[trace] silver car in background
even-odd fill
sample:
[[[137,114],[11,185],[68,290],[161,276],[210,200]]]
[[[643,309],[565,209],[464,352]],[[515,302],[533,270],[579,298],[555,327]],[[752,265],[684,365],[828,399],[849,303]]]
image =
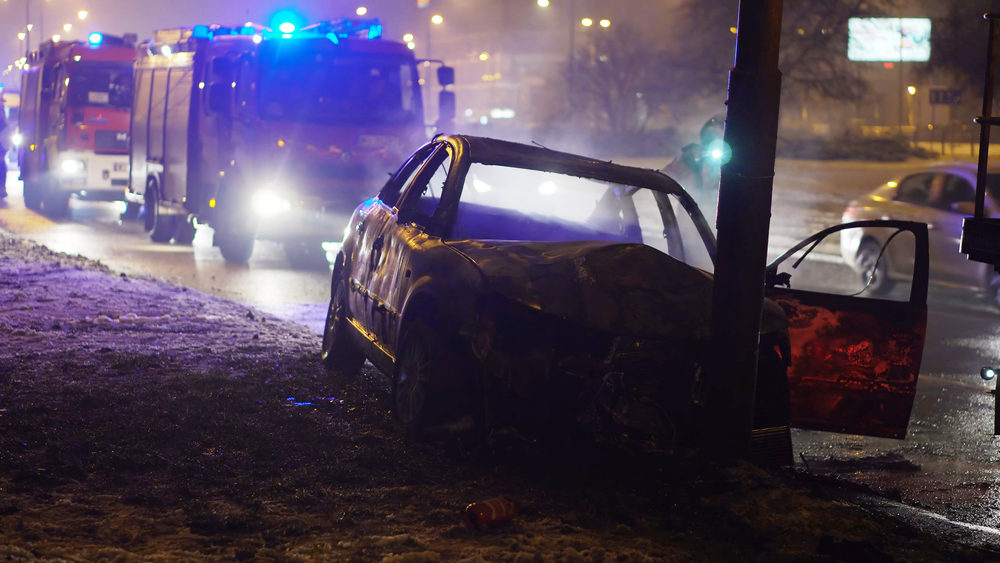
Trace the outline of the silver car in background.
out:
[[[890,219],[923,222],[929,226],[930,282],[937,286],[958,287],[984,293],[993,305],[1000,308],[1000,278],[989,265],[968,260],[959,250],[964,217],[973,215],[977,168],[975,163],[954,162],[929,165],[887,182],[872,192],[851,202],[843,213],[843,221]],[[883,229],[853,229],[842,232],[841,253],[846,262],[861,276],[872,295],[887,296],[898,282],[910,279],[912,268],[912,243],[903,237],[895,239]],[[988,215],[997,216],[1000,212],[1000,168],[990,168],[988,172],[986,210]]]

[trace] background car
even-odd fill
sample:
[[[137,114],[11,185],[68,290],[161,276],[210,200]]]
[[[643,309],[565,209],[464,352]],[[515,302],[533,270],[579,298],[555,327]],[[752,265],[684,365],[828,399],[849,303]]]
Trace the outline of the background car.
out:
[[[985,293],[995,306],[1000,307],[1000,279],[989,265],[969,260],[959,249],[964,218],[973,215],[977,168],[975,163],[955,162],[926,166],[904,176],[892,179],[868,194],[851,202],[843,212],[843,221],[890,219],[923,222],[929,227],[930,282],[943,286],[959,287]],[[886,246],[888,232],[883,229],[868,228],[844,232],[841,236],[841,253],[846,262],[867,282],[872,269],[878,263],[868,290],[877,295],[887,295],[898,282],[909,278],[912,271],[912,249],[904,239],[895,240]],[[987,214],[997,215],[1000,192],[1000,168],[989,168],[987,176]]]
[[[688,192],[665,174],[501,140],[455,135],[440,137],[417,150],[374,196],[355,209],[334,264],[322,352],[325,365],[348,376],[358,371],[366,358],[393,381],[393,412],[412,437],[425,436],[441,428],[468,428],[487,440],[492,431],[509,428],[561,441],[572,435],[648,451],[670,451],[698,440],[703,415],[703,373],[717,362],[710,331],[715,245],[713,233]],[[762,308],[753,432],[776,458],[791,462],[790,421],[799,427],[897,437],[905,434],[922,349],[926,294],[926,230],[918,223],[886,222],[913,235],[918,273],[908,302],[888,302],[771,287]],[[788,281],[784,255],[774,263],[767,279]],[[802,357],[802,369],[789,375],[789,362]],[[891,368],[870,361],[873,356],[891,357]],[[818,235],[817,241],[846,227],[836,226]]]

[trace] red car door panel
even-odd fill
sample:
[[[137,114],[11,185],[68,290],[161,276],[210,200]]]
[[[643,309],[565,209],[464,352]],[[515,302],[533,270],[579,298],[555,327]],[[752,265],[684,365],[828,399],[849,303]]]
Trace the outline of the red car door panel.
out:
[[[798,250],[845,228],[868,226],[885,226],[912,232],[915,243],[914,271],[909,300],[893,301],[775,287],[768,287],[768,296],[780,305],[788,317],[791,355],[788,373],[790,392],[790,426],[807,429],[904,439],[914,399],[926,332],[927,307],[928,245],[926,224],[898,221],[863,221],[833,227],[811,237],[772,263],[770,271]]]

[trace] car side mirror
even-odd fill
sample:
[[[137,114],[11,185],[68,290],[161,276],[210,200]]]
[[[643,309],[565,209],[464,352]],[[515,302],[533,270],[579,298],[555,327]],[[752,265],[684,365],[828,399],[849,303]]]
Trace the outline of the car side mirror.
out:
[[[222,114],[228,114],[230,110],[230,104],[232,88],[230,84],[222,83],[214,83],[209,87],[208,98],[208,104],[211,111]]]
[[[971,201],[960,201],[954,203],[950,206],[951,210],[956,213],[967,216],[973,216],[975,213],[975,202]]]

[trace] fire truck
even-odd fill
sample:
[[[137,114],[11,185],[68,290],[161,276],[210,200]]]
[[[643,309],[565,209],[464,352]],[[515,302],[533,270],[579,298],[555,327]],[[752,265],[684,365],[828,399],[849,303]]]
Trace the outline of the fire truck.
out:
[[[145,204],[144,224],[154,242],[190,243],[198,225],[209,225],[225,261],[246,264],[258,239],[278,241],[293,265],[325,263],[324,242],[339,242],[351,211],[382,183],[404,157],[427,138],[418,61],[404,44],[382,38],[379,20],[339,20],[312,25],[297,31],[273,31],[257,24],[237,27],[203,26],[159,30],[139,47],[135,68],[135,96],[131,132],[131,182],[126,199]],[[444,88],[454,82],[453,69],[435,60],[440,90],[438,127],[447,127],[454,118],[454,93]]]
[[[21,75],[21,98],[18,122],[21,141],[17,152],[26,206],[57,217],[66,214],[72,193],[84,198],[107,201],[123,200],[128,183],[129,114],[132,101],[132,70],[135,57],[135,35],[121,37],[92,33],[87,41],[58,42],[48,41],[27,56]]]

